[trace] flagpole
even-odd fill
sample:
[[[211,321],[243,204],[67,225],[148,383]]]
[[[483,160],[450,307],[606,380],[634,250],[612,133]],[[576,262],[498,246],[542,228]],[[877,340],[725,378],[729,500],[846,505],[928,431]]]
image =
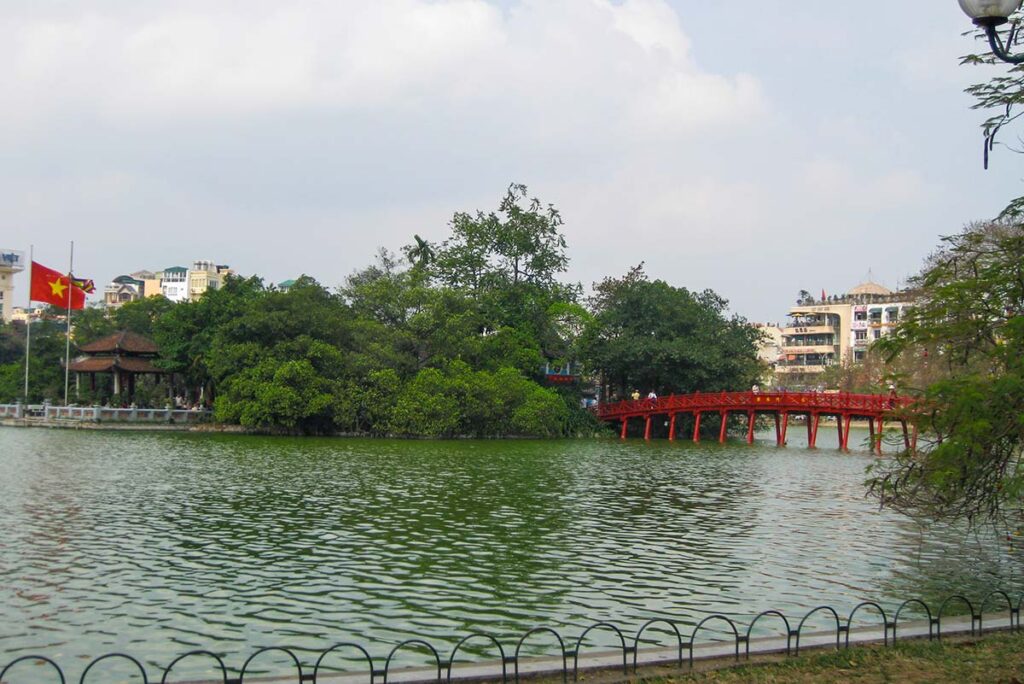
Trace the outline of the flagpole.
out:
[[[26,311],[26,335],[25,358],[24,397],[25,404],[27,405],[29,401],[29,372],[30,362],[32,311],[32,294],[31,290],[32,276],[32,265],[34,262],[34,245],[30,245],[29,289],[28,304]]]
[[[65,376],[64,401],[64,405],[68,406],[69,382],[70,350],[71,318],[73,287],[71,283],[73,268],[73,262],[74,242],[71,240],[68,277],[67,302],[67,318],[66,341]]]

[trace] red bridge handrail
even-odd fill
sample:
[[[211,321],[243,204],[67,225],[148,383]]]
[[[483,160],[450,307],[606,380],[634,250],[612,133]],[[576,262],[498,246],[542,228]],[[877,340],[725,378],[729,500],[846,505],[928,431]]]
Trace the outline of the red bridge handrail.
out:
[[[682,413],[700,411],[770,411],[836,413],[876,416],[887,414],[913,404],[916,400],[911,397],[882,394],[867,394],[811,392],[763,392],[744,391],[732,392],[697,393],[681,395],[671,395],[654,399],[627,400],[599,405],[596,412],[598,418],[603,420],[659,414]]]

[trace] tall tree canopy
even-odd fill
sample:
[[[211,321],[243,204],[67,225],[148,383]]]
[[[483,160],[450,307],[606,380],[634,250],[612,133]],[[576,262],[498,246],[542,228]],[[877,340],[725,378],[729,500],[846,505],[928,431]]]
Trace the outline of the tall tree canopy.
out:
[[[674,287],[660,280],[650,281],[640,265],[619,279],[607,279],[596,285],[593,302],[594,316],[587,325],[580,342],[581,355],[590,368],[601,373],[607,382],[623,397],[632,389],[654,390],[660,394],[744,389],[755,382],[761,369],[756,353],[756,344],[762,334],[740,317],[726,315],[727,302],[709,289],[695,294],[684,288]]]
[[[936,368],[942,377],[928,386],[922,396],[923,426],[930,437],[917,453],[905,453],[892,462],[876,467],[870,484],[884,505],[937,517],[962,517],[972,520],[1020,522],[1024,507],[1024,471],[1020,460],[1024,454],[1024,225],[1006,221],[972,226],[959,235],[946,238],[912,283],[920,290],[920,298],[893,335],[877,343],[890,359],[909,354]]]

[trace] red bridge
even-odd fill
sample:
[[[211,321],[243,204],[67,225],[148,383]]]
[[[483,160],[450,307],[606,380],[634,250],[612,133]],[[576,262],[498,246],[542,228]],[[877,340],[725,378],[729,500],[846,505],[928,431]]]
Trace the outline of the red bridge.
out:
[[[774,416],[777,446],[785,445],[790,415],[806,416],[808,447],[815,448],[820,418],[824,416],[836,418],[840,449],[848,450],[850,426],[853,420],[868,420],[872,446],[880,454],[884,420],[897,420],[902,424],[905,446],[911,450],[916,447],[917,426],[910,435],[906,418],[898,415],[896,411],[915,402],[912,398],[893,395],[874,395],[843,393],[799,392],[759,392],[747,391],[675,395],[653,399],[630,400],[598,406],[598,419],[608,422],[621,421],[621,437],[625,439],[630,419],[644,419],[644,439],[651,439],[652,418],[665,415],[669,422],[669,440],[675,440],[677,415],[690,413],[694,418],[693,441],[699,442],[702,417],[706,414],[717,415],[720,421],[719,442],[725,442],[729,414],[741,414],[747,417],[747,443],[753,443],[755,419],[759,415]]]

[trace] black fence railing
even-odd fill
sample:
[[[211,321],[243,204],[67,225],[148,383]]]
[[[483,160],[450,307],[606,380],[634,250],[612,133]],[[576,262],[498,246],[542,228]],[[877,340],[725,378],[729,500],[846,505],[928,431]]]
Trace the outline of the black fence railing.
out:
[[[756,615],[745,628],[727,615],[713,614],[701,619],[685,639],[679,623],[665,617],[646,621],[631,639],[611,622],[598,622],[588,626],[568,648],[562,635],[552,627],[531,628],[519,638],[511,655],[495,636],[476,631],[458,640],[447,659],[427,640],[413,637],[394,646],[382,662],[373,658],[365,647],[353,642],[340,642],[321,652],[312,667],[304,666],[295,649],[279,646],[261,648],[251,654],[233,676],[221,656],[209,650],[194,650],[179,655],[153,677],[138,659],[124,653],[110,653],[93,658],[85,667],[78,680],[79,684],[104,683],[101,665],[119,660],[142,684],[175,682],[175,670],[183,661],[204,658],[216,678],[202,680],[217,684],[243,684],[257,677],[266,682],[267,672],[254,673],[254,661],[271,652],[288,658],[290,671],[276,681],[324,683],[327,676],[338,677],[339,669],[326,667],[327,658],[348,652],[349,659],[365,663],[365,667],[345,674],[366,676],[369,684],[386,684],[395,670],[395,654],[414,648],[429,653],[431,666],[417,679],[451,683],[455,666],[460,663],[458,656],[470,641],[485,642],[497,656],[490,673],[475,672],[474,679],[510,680],[520,681],[523,645],[544,634],[558,643],[553,666],[544,667],[544,672],[568,682],[571,658],[573,678],[577,680],[585,641],[592,632],[604,631],[614,635],[616,662],[619,651],[624,675],[637,670],[642,636],[656,627],[673,636],[672,659],[658,661],[692,668],[695,660],[694,649],[698,634],[710,632],[713,624],[726,639],[709,640],[734,646],[731,655],[739,662],[742,648],[749,659],[753,630],[760,621],[771,621],[783,628],[774,630],[774,637],[785,638],[785,649],[773,647],[770,651],[784,651],[787,655],[799,653],[801,638],[809,619],[818,614],[826,615],[830,625],[834,623],[835,648],[849,647],[851,628],[855,616],[862,611],[876,614],[882,642],[886,647],[897,642],[900,616],[913,608],[925,616],[928,640],[942,638],[942,619],[954,605],[968,609],[971,636],[985,631],[984,618],[987,609],[1008,616],[1008,623],[987,629],[1019,630],[1023,594],[1015,603],[1005,591],[997,590],[987,593],[976,605],[960,593],[946,598],[934,613],[925,601],[911,597],[888,612],[878,603],[869,600],[856,605],[845,618],[831,606],[821,605],[804,614],[795,628],[782,611],[768,610]],[[14,658],[0,670],[0,684],[53,683],[67,684],[68,680],[62,667],[48,656],[32,654]],[[462,664],[482,666],[463,659]],[[832,627],[823,634],[832,635]]]

